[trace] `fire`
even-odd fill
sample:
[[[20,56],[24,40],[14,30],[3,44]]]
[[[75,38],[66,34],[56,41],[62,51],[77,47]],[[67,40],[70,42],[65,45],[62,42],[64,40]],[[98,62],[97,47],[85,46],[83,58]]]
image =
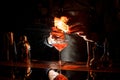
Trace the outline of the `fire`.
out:
[[[61,30],[65,32],[68,32],[68,29],[69,25],[67,25],[68,19],[67,17],[63,16],[62,16],[59,18],[55,17],[54,20],[54,26]]]
[[[77,22],[74,24],[69,26],[68,24],[67,26],[68,19],[69,21],[68,17],[64,16],[59,17],[61,18],[55,17],[54,18],[54,27],[52,27],[52,30],[49,37],[48,38],[48,43],[50,44],[54,44],[58,42],[60,40],[64,40],[65,38],[64,32],[68,34],[73,34],[71,33],[76,34],[81,37],[86,41],[91,42],[95,42],[92,40],[87,39],[86,35],[84,34],[85,28],[85,26],[79,22]]]

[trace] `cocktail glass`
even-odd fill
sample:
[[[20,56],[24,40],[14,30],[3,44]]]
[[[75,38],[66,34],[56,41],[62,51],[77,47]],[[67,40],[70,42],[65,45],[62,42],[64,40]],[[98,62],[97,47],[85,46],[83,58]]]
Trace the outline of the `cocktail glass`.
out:
[[[60,54],[63,49],[67,47],[68,43],[67,44],[67,40],[61,39],[57,39],[57,41],[56,39],[54,43],[51,44],[59,51],[59,62],[58,60],[59,68],[59,72],[61,75],[61,63],[62,65],[61,58],[61,54]]]

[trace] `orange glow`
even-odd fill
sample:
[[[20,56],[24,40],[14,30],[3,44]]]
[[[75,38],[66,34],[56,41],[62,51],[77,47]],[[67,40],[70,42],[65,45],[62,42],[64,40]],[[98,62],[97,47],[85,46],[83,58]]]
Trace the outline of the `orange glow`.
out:
[[[54,26],[61,30],[65,32],[68,32],[68,26],[69,28],[68,24],[67,26],[68,18],[64,16],[60,16],[62,17],[60,18],[55,17],[54,20]]]

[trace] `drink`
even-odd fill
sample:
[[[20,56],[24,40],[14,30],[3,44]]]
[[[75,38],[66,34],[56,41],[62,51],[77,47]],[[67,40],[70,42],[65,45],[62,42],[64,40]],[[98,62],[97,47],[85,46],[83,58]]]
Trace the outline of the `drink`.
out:
[[[66,40],[59,39],[57,40],[53,43],[52,44],[59,52],[59,63],[58,61],[59,67],[59,72],[61,75],[61,64],[62,64],[61,60],[61,56],[60,52],[66,47],[67,47],[68,44]]]
[[[52,44],[58,51],[62,51],[67,45],[67,43],[54,43],[56,44]]]

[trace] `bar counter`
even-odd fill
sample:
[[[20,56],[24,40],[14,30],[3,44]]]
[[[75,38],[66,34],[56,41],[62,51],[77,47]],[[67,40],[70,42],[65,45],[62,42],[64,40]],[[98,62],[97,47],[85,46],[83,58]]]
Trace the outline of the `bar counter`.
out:
[[[32,60],[31,63],[28,64],[24,62],[20,62],[6,61],[0,61],[0,66],[16,67],[28,67],[28,66],[32,68],[39,68],[37,69],[42,68],[46,68],[59,69],[59,66],[58,61],[42,61]],[[62,62],[61,70],[62,69],[63,70],[67,70],[82,71],[86,71],[101,72],[111,72],[120,73],[120,68],[113,68],[99,69],[92,69],[86,66],[86,62]]]

